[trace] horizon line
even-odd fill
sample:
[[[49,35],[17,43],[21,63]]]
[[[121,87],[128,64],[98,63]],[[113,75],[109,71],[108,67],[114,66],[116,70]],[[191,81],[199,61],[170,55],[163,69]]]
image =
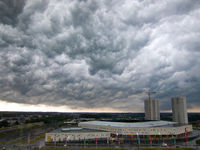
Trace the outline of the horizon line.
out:
[[[120,113],[118,114],[123,113],[143,113],[145,114],[145,112],[139,112],[141,111],[135,112],[131,112],[127,111],[127,112],[126,111],[122,112],[92,112],[94,111],[89,112],[85,111],[87,112],[81,112],[83,111],[78,112],[78,111],[71,112],[65,111],[67,112],[59,111],[1,111],[0,109],[0,113],[5,112],[17,112],[32,113]],[[172,111],[162,111],[159,113],[172,113]],[[186,113],[200,113],[200,112],[195,112],[189,111]]]

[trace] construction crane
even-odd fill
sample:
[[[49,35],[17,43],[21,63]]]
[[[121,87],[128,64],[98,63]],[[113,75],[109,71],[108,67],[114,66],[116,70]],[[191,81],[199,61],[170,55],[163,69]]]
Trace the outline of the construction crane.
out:
[[[149,91],[144,90],[146,91],[139,91],[134,94],[137,94],[144,93],[148,94],[148,97],[149,109],[148,109],[150,117],[149,116],[150,121],[152,119],[151,116],[151,104],[150,106],[151,102],[151,95],[157,93],[156,91],[152,91],[148,90]]]
[[[145,93],[149,94],[148,95],[149,101],[150,99],[151,94],[155,94],[157,92],[155,91],[146,91]]]
[[[148,94],[148,99],[150,100],[151,93],[152,94],[158,93],[155,91],[149,91],[151,90],[147,91],[145,90],[143,91],[138,91],[133,94],[137,94],[146,93]]]

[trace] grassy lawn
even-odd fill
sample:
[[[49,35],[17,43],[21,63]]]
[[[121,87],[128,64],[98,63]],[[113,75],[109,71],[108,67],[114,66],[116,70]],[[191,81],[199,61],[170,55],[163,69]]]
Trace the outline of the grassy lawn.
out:
[[[42,134],[41,135],[33,139],[31,139],[29,144],[32,144],[36,142],[45,138],[45,136],[46,135]],[[28,144],[27,140],[24,144]]]
[[[124,150],[126,149],[120,148],[81,148],[78,150]],[[55,147],[56,148],[51,147],[53,148],[47,147],[45,149],[45,147],[40,150],[72,150],[68,148],[57,148]]]
[[[139,150],[196,150],[194,148],[140,148]],[[137,150],[138,150],[138,149]]]
[[[124,150],[126,149],[120,148],[81,148],[78,150]]]
[[[53,148],[54,147],[50,148],[52,147],[45,147],[40,149],[41,150],[72,150],[69,148],[61,148],[57,147]]]

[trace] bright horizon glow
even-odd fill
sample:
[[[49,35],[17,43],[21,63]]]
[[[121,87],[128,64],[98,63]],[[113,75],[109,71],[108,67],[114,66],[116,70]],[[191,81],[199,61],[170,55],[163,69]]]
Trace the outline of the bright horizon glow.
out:
[[[99,108],[81,109],[72,109],[66,106],[50,106],[42,104],[33,105],[29,104],[23,104],[11,102],[7,102],[0,100],[0,111],[10,111],[29,112],[100,112],[117,113],[124,113],[128,112],[133,113],[142,113],[142,111],[126,111],[114,109],[108,108]],[[200,108],[196,108],[192,109],[188,109],[188,112],[194,112],[192,113],[199,112],[200,112]],[[171,112],[171,110],[168,110],[164,111],[160,111],[164,113]]]
[[[7,102],[0,100],[0,111],[12,111],[29,112],[124,112],[124,111],[112,109],[113,108],[99,108],[83,109],[72,109],[66,106],[50,106],[42,104],[30,105],[32,104],[23,104],[11,102]]]

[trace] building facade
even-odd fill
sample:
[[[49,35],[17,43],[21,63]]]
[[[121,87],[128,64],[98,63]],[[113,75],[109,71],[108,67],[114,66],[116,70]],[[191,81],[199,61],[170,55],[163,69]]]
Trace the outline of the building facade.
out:
[[[147,120],[160,120],[160,104],[158,99],[153,99],[149,100],[145,100],[144,102],[145,118]]]
[[[181,124],[188,124],[188,117],[187,110],[186,101],[186,97],[174,97],[171,99],[172,107],[172,113],[173,121],[176,122],[180,123]]]
[[[108,132],[116,134],[114,133],[117,133],[123,135],[130,135],[128,134],[137,135],[176,135],[174,136],[183,134],[187,132],[193,132],[192,125],[179,125],[175,123],[164,121],[157,121],[138,123],[121,123],[113,122],[109,124],[107,123],[109,122],[102,122],[98,121],[94,122],[90,121],[92,122],[83,122],[79,123],[79,127],[91,129],[108,131]]]
[[[110,132],[105,131],[101,130],[86,129],[80,128],[67,128],[65,129],[58,129],[51,132],[45,134],[45,142],[65,142],[85,140],[92,139],[98,138],[96,139],[103,138],[109,138],[110,136]]]

